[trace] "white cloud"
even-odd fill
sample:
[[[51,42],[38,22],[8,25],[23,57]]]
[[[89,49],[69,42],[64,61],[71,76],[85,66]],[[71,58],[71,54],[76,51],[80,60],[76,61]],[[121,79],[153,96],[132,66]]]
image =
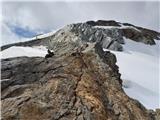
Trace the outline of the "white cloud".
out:
[[[89,20],[107,19],[111,19],[116,20],[122,22],[126,22],[134,24],[140,26],[156,30],[158,31],[159,23],[159,6],[158,1],[156,2],[144,2],[146,1],[140,2],[129,2],[125,1],[121,2],[97,2],[70,2],[37,2],[33,2],[29,1],[31,2],[3,2],[2,10],[3,20],[2,22],[5,24],[7,23],[16,25],[23,28],[28,28],[29,30],[36,31],[42,31],[59,29],[67,24],[78,22],[81,22]],[[5,29],[2,29],[3,33],[7,35],[7,30],[6,33],[5,33]],[[5,41],[11,41],[6,38]]]
[[[3,17],[3,22],[12,24],[18,26],[22,26],[20,27],[25,28],[27,27],[31,29],[32,30],[36,30],[34,29],[40,28],[41,23],[38,22],[41,20],[37,20],[41,18],[40,17],[36,17],[34,13],[34,9],[29,5],[30,6],[23,4],[25,3],[5,3],[4,5],[3,3],[2,9],[3,7],[2,11]],[[38,10],[36,13],[38,14]]]
[[[17,35],[11,31],[11,30],[6,24],[2,23],[1,25],[2,33],[1,31],[2,37],[1,35],[2,42],[1,40],[1,45],[12,43],[17,42],[19,42],[23,39]]]

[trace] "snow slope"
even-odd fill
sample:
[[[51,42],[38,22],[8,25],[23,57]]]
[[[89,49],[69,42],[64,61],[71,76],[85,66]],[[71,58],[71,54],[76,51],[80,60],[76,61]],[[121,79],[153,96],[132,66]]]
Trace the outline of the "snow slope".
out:
[[[124,29],[135,29],[137,31],[142,32],[140,30],[135,27],[131,26],[126,26],[122,24],[118,24],[122,26],[93,26],[96,28],[111,29],[113,28]]]
[[[27,47],[13,46],[0,52],[0,58],[2,59],[16,57],[24,56],[31,57],[45,57],[46,53],[47,55],[47,50],[45,46],[41,46]],[[56,31],[51,31],[51,32],[43,34],[37,35],[37,36],[32,38],[26,39],[23,41],[28,41],[33,40],[45,38],[53,35]]]
[[[53,31],[46,33],[42,34],[44,33],[40,34],[37,34],[36,36],[29,38],[22,38],[17,41],[17,40],[9,43],[5,42],[7,43],[3,42],[5,43],[0,43],[0,47],[1,46],[9,44],[13,44],[19,42],[25,42],[33,40],[40,39],[52,36],[56,31],[55,29],[54,31]]]
[[[160,56],[159,49],[160,41],[156,41],[156,45],[151,45],[153,46],[142,44],[144,43],[135,42],[131,40],[127,39],[125,39],[125,45],[123,45],[124,51],[122,52],[110,51],[115,54],[117,58],[117,65],[119,66],[119,70],[122,75],[121,77],[124,82],[123,81],[123,86],[124,90],[128,96],[129,96],[140,101],[146,108],[151,109],[160,108],[160,89],[159,91],[160,82],[159,73],[160,75],[159,66],[159,54]],[[105,51],[108,49],[104,49]]]
[[[56,31],[52,31],[44,34],[40,34],[30,39],[31,40],[36,40],[37,38],[40,39],[48,37],[53,35]]]
[[[16,57],[24,56],[31,57],[37,57],[35,56],[40,57],[45,57],[46,53],[47,55],[47,50],[45,46],[41,46],[27,47],[26,47],[15,46],[11,47],[0,52],[1,58],[2,59]]]

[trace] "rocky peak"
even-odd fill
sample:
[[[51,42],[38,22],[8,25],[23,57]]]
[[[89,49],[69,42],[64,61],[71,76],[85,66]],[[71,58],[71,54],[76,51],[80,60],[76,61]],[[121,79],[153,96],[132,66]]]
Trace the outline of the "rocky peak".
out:
[[[129,36],[130,39],[147,44],[154,41],[156,35],[158,37],[159,33],[158,33],[141,28],[133,28],[134,26],[128,28],[123,28],[121,23],[113,21],[96,21],[98,22],[91,21],[91,22],[72,24],[65,27],[56,32],[54,35],[37,41],[30,41],[22,43],[18,43],[15,45],[26,45],[30,46],[39,45],[45,45],[50,49],[54,50],[55,56],[46,59],[41,57],[22,57],[2,59],[1,77],[2,103],[2,120],[13,120],[17,119],[22,120],[38,120],[42,119],[47,120],[159,120],[159,108],[156,112],[152,110],[148,110],[140,103],[136,100],[128,97],[122,88],[122,82],[118,67],[116,64],[117,60],[115,55],[108,51],[104,52],[103,48],[122,51],[123,49],[122,44],[125,44],[123,37]],[[146,34],[153,34],[148,39],[143,33],[143,31],[147,31]],[[102,28],[99,26],[115,26],[110,28]],[[137,40],[142,37],[147,38],[139,41]],[[124,29],[129,32],[127,34]],[[136,35],[140,33],[140,37]],[[132,29],[129,31],[126,29]],[[6,49],[9,46],[5,46]],[[131,33],[136,31],[136,33]]]
[[[89,21],[82,23],[71,24],[66,26],[58,31],[53,35],[46,38],[24,42],[7,45],[1,47],[2,50],[12,46],[28,46],[43,45],[48,46],[49,49],[55,49],[55,45],[53,47],[53,43],[54,44],[58,45],[61,43],[69,42],[72,44],[81,44],[85,42],[89,42],[91,43],[96,42],[100,42],[100,43],[104,49],[105,48],[112,50],[121,51],[123,50],[123,46],[121,45],[125,44],[124,39],[124,37],[132,40],[137,42],[141,42],[145,44],[151,45],[155,45],[155,40],[159,40],[160,38],[160,33],[155,31],[140,27],[127,23],[123,23],[117,22],[113,20],[105,21],[107,20],[100,20],[96,21]]]
[[[84,43],[100,43],[103,48],[105,48],[113,50],[117,50],[122,51],[122,49],[123,49],[121,44],[124,44],[124,42],[122,34],[119,33],[122,32],[117,29],[107,29],[95,28],[92,26],[85,23],[78,23],[76,24],[72,24],[67,26],[63,29],[62,29],[56,33],[54,37],[51,38],[50,49],[54,49],[55,50],[57,46],[58,45],[63,43],[63,47],[64,46],[66,42],[67,45],[69,41],[70,44],[75,44],[80,45]],[[52,46],[55,44],[56,44],[56,46]],[[57,41],[58,39],[58,43]],[[65,49],[67,49],[66,47]]]
[[[55,49],[55,46],[51,46],[55,44],[57,45],[63,43],[64,48],[65,48],[66,50],[65,45],[68,41],[71,44],[80,44],[80,45],[87,42],[92,43],[100,43],[102,47],[107,49],[119,51],[123,51],[123,46],[121,45],[125,44],[124,39],[124,37],[132,40],[137,42],[141,42],[149,45],[153,45],[155,44],[155,40],[159,40],[160,33],[150,30],[143,28],[138,27],[131,25],[120,23],[113,21],[104,21],[100,20],[95,22],[93,21],[89,21],[85,23],[81,23],[73,24],[67,26],[57,32],[50,40],[50,49]],[[58,40],[58,44],[57,42]]]
[[[160,38],[160,33],[159,33],[155,31],[140,27],[127,23],[123,23],[117,22],[113,20],[108,21],[104,20],[100,20],[96,21],[87,21],[86,23],[92,26],[116,26],[119,30],[120,28],[121,32],[122,36],[123,36],[132,40],[139,42],[143,42],[143,43],[152,45],[155,44],[154,39],[155,39],[159,40]]]

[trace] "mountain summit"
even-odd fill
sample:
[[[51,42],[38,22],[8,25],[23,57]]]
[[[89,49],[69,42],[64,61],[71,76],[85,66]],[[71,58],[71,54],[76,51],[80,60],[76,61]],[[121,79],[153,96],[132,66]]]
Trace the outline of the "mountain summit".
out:
[[[131,70],[131,64],[127,67],[127,71],[123,71],[121,62],[126,65],[131,62],[136,65],[136,62],[141,61],[146,66],[147,63],[152,63],[153,58],[157,60],[157,45],[159,44],[160,34],[155,31],[136,26],[126,23],[121,23],[114,21],[108,21],[100,20],[96,21],[88,21],[84,23],[77,23],[68,25],[51,35],[39,38],[38,35],[35,40],[7,45],[1,47],[2,59],[1,61],[2,65],[1,71],[2,109],[2,120],[13,120],[17,119],[24,120],[160,120],[160,112],[159,108],[154,111],[147,108],[146,107],[149,102],[144,99],[140,98],[140,100],[145,101],[143,106],[137,99],[138,97],[134,99],[128,96],[128,91],[132,91],[132,95],[139,95],[142,91],[143,88],[145,97],[151,94],[154,95],[157,100],[157,94],[159,95],[155,89],[147,89],[147,85],[141,87],[142,83],[137,85],[138,82],[145,83],[145,79],[139,79],[137,83],[137,77],[130,76],[127,72],[130,70],[134,75],[133,69]],[[46,54],[47,49],[52,50],[54,53],[52,57],[44,58],[44,53],[40,54],[44,50]],[[17,52],[16,51],[18,47],[18,53],[23,50],[20,57],[16,54],[8,55],[11,51]],[[150,66],[143,69],[150,69],[152,64],[148,64]],[[125,81],[125,74],[129,80]],[[138,61],[133,58],[138,56]],[[133,89],[136,85],[137,91]],[[146,62],[145,58],[150,59]],[[158,106],[152,104],[151,106]],[[138,71],[139,67],[135,70]]]

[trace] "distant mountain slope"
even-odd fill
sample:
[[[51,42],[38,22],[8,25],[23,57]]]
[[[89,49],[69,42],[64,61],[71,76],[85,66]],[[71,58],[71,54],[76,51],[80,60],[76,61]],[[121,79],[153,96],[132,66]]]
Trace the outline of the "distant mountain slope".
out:
[[[21,42],[9,44],[2,46],[1,47],[1,51],[13,46],[25,46],[23,47],[30,46],[28,47],[35,46],[41,46],[39,45],[47,46],[48,44],[49,39],[50,41],[50,37],[54,35],[55,31],[52,32],[50,32],[45,34],[37,35],[36,37],[30,38],[32,39],[24,42]]]
[[[16,43],[2,46],[1,49],[2,50],[6,49],[12,46],[37,46],[41,45],[48,46],[50,41],[50,40],[54,39],[61,34],[63,34],[64,30],[65,29],[69,29],[66,31],[69,31],[75,34],[78,34],[80,38],[81,39],[90,42],[98,41],[101,39],[104,48],[105,47],[110,47],[110,49],[119,49],[120,51],[122,48],[120,44],[119,46],[119,43],[122,44],[124,43],[123,37],[125,37],[138,42],[142,42],[146,44],[154,45],[155,44],[154,39],[159,40],[160,38],[160,33],[155,31],[140,27],[127,23],[122,23],[111,20],[112,21],[97,20],[99,21],[88,21],[85,23],[71,24],[61,29],[54,34],[54,32],[51,32],[51,34],[41,35],[43,37],[40,37],[37,39],[25,42]],[[96,27],[101,27],[98,29],[94,27]],[[114,46],[118,46],[115,48],[114,47]],[[111,37],[111,39],[109,38],[107,37]],[[85,37],[85,38],[82,37],[86,36]],[[108,46],[109,44],[110,44],[110,46]],[[111,44],[110,43],[112,43],[112,46]]]

